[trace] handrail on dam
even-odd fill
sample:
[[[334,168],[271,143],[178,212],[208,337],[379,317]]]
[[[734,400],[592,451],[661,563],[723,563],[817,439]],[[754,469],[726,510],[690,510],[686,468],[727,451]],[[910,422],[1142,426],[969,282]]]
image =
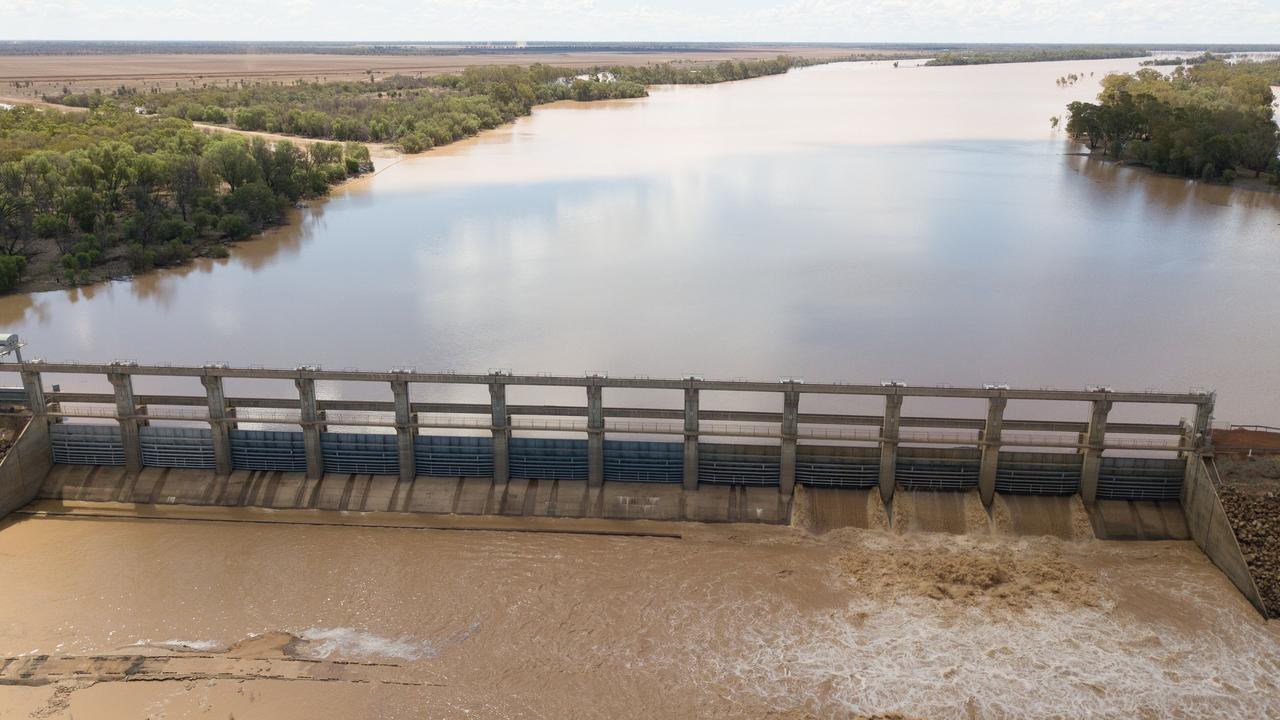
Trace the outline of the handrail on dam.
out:
[[[896,382],[873,385],[735,380],[616,378],[599,375],[576,376],[448,373],[334,371],[305,366],[293,370],[207,366],[60,363],[33,361],[9,366],[21,373],[26,402],[38,420],[51,424],[74,418],[112,419],[118,424],[126,471],[135,475],[144,467],[140,429],[157,420],[208,424],[216,473],[222,477],[233,472],[231,431],[248,422],[300,427],[308,478],[319,478],[326,471],[321,439],[331,427],[381,427],[395,430],[400,478],[416,477],[415,439],[422,428],[449,428],[487,432],[492,445],[493,479],[505,483],[510,475],[513,430],[586,433],[586,479],[592,487],[604,483],[605,434],[681,436],[683,485],[689,490],[699,486],[700,437],[730,437],[776,439],[777,488],[789,497],[796,483],[799,446],[811,455],[831,444],[860,443],[878,445],[878,488],[886,501],[892,497],[899,472],[899,451],[902,446],[960,446],[977,452],[977,484],[985,504],[993,502],[1002,448],[1052,448],[1079,454],[1079,492],[1087,503],[1096,499],[1104,451],[1118,449],[1165,451],[1196,458],[1208,449],[1214,393],[1119,392],[1104,388],[1084,390],[1017,389],[1001,386],[974,388],[911,386]],[[985,418],[939,418],[902,416],[902,403],[907,398],[974,398],[988,402]],[[1107,422],[1113,403],[1194,406],[1194,420],[1177,424]],[[1047,420],[1004,419],[1009,399],[1090,404],[1087,418]],[[879,415],[800,412],[801,397],[821,395],[883,397],[884,411]],[[680,390],[684,397],[683,408],[605,407],[604,389]],[[780,393],[780,408],[768,412],[701,409],[702,392]],[[508,405],[508,387],[581,387],[586,405]],[[490,403],[412,402],[411,385],[480,385],[489,389]],[[389,384],[392,401],[326,400],[317,396],[317,381]],[[292,380],[297,398],[227,397],[223,382],[228,379]],[[204,396],[134,394],[133,377],[195,377],[205,386]],[[43,373],[105,376],[113,388],[111,394],[46,391]]]

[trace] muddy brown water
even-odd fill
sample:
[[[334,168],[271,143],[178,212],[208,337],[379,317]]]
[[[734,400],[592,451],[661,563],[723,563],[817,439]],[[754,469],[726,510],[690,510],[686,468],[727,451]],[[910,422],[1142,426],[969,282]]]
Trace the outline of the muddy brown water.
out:
[[[1265,717],[1280,714],[1280,633],[1265,624],[1191,543],[1113,543],[842,529],[816,539],[791,528],[676,525],[680,539],[161,520],[28,518],[6,523],[0,539],[0,717],[157,718],[191,717],[288,718],[353,716],[460,718],[847,717],[880,712],[927,718],[1114,717]],[[288,513],[242,510],[240,519],[289,520]]]
[[[645,100],[539,107],[532,116],[472,140],[405,160],[299,214],[294,224],[237,248],[231,258],[96,287],[0,298],[0,326],[30,340],[29,354],[53,359],[224,362],[242,365],[485,370],[734,377],[975,384],[998,381],[1027,387],[1218,388],[1218,417],[1239,422],[1273,422],[1280,374],[1260,371],[1261,358],[1280,356],[1280,195],[1196,184],[1084,158],[1047,122],[1071,100],[1091,98],[1106,71],[1136,69],[1137,59],[925,69],[877,63],[823,66],[758,80],[705,87],[658,88]],[[1064,89],[1053,81],[1071,72],[1086,80]]]

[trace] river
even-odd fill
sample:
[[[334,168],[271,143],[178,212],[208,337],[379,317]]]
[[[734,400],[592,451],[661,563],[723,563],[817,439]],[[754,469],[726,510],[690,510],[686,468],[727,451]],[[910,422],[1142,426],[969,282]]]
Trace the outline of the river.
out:
[[[1138,59],[933,68],[871,63],[821,66],[756,80],[703,87],[657,88],[646,100],[541,106],[529,117],[471,140],[394,163],[297,215],[295,223],[235,248],[231,258],[101,286],[0,298],[0,326],[31,342],[27,354],[55,360],[224,361],[239,365],[486,370],[734,377],[967,384],[1003,382],[1030,387],[1217,388],[1219,419],[1276,424],[1280,376],[1267,363],[1280,355],[1280,196],[1160,177],[1085,157],[1048,123],[1070,100],[1091,98],[1106,71],[1136,69]],[[1075,72],[1084,80],[1063,89],[1054,79]]]

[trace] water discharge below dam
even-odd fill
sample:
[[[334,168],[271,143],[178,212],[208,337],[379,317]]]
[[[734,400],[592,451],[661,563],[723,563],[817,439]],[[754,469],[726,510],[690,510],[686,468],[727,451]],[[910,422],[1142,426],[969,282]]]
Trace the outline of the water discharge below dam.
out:
[[[28,518],[6,521],[0,540],[0,701],[13,718],[48,710],[79,718],[132,718],[144,706],[155,717],[184,717],[210,708],[237,717],[633,718],[697,716],[715,718],[830,718],[892,713],[911,718],[1111,717],[1118,718],[1269,717],[1280,713],[1280,631],[1262,621],[1190,542],[1132,543],[845,530],[814,537],[788,527],[644,524],[678,531],[679,539],[295,525],[308,513],[227,508],[216,523],[172,519]],[[136,661],[141,678],[181,677],[171,682],[112,682],[105,654]],[[28,685],[6,684],[20,670],[31,670]]]

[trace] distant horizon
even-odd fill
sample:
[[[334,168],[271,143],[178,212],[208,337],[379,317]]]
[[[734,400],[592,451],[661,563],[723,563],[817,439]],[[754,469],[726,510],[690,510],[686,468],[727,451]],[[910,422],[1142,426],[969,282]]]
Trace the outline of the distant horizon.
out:
[[[354,3],[329,0],[283,0],[277,4],[242,0],[121,0],[108,4],[83,3],[79,0],[0,0],[0,23],[16,42],[63,38],[68,42],[348,42],[354,28],[384,28],[368,35],[396,35],[379,43],[426,42],[406,38],[435,36],[434,42],[467,42],[474,38],[497,37],[529,42],[676,42],[652,39],[679,36],[690,42],[854,44],[841,38],[860,37],[863,44],[907,43],[936,44],[959,42],[949,38],[966,37],[969,44],[1180,44],[1193,35],[1202,44],[1273,44],[1280,21],[1280,4],[1266,0],[1085,0],[1069,5],[1053,0],[1004,0],[998,4],[977,0],[657,0],[366,0]]]
[[[1010,41],[974,41],[964,40],[924,41],[906,40],[882,41],[740,40],[650,39],[646,40],[578,39],[555,39],[521,40],[505,38],[407,39],[297,39],[281,40],[201,38],[166,39],[128,38],[108,39],[85,38],[0,38],[1,45],[79,44],[118,45],[164,45],[203,44],[237,46],[279,46],[302,45],[331,46],[392,46],[425,47],[461,46],[481,48],[491,46],[496,49],[519,50],[526,47],[595,46],[619,47],[626,46],[646,47],[665,46],[687,48],[710,47],[806,47],[911,49],[982,48],[1015,47],[1019,48],[1110,47],[1149,49],[1158,51],[1192,49],[1222,50],[1227,49],[1255,49],[1259,51],[1280,51],[1280,43],[1234,41],[1092,42]]]

